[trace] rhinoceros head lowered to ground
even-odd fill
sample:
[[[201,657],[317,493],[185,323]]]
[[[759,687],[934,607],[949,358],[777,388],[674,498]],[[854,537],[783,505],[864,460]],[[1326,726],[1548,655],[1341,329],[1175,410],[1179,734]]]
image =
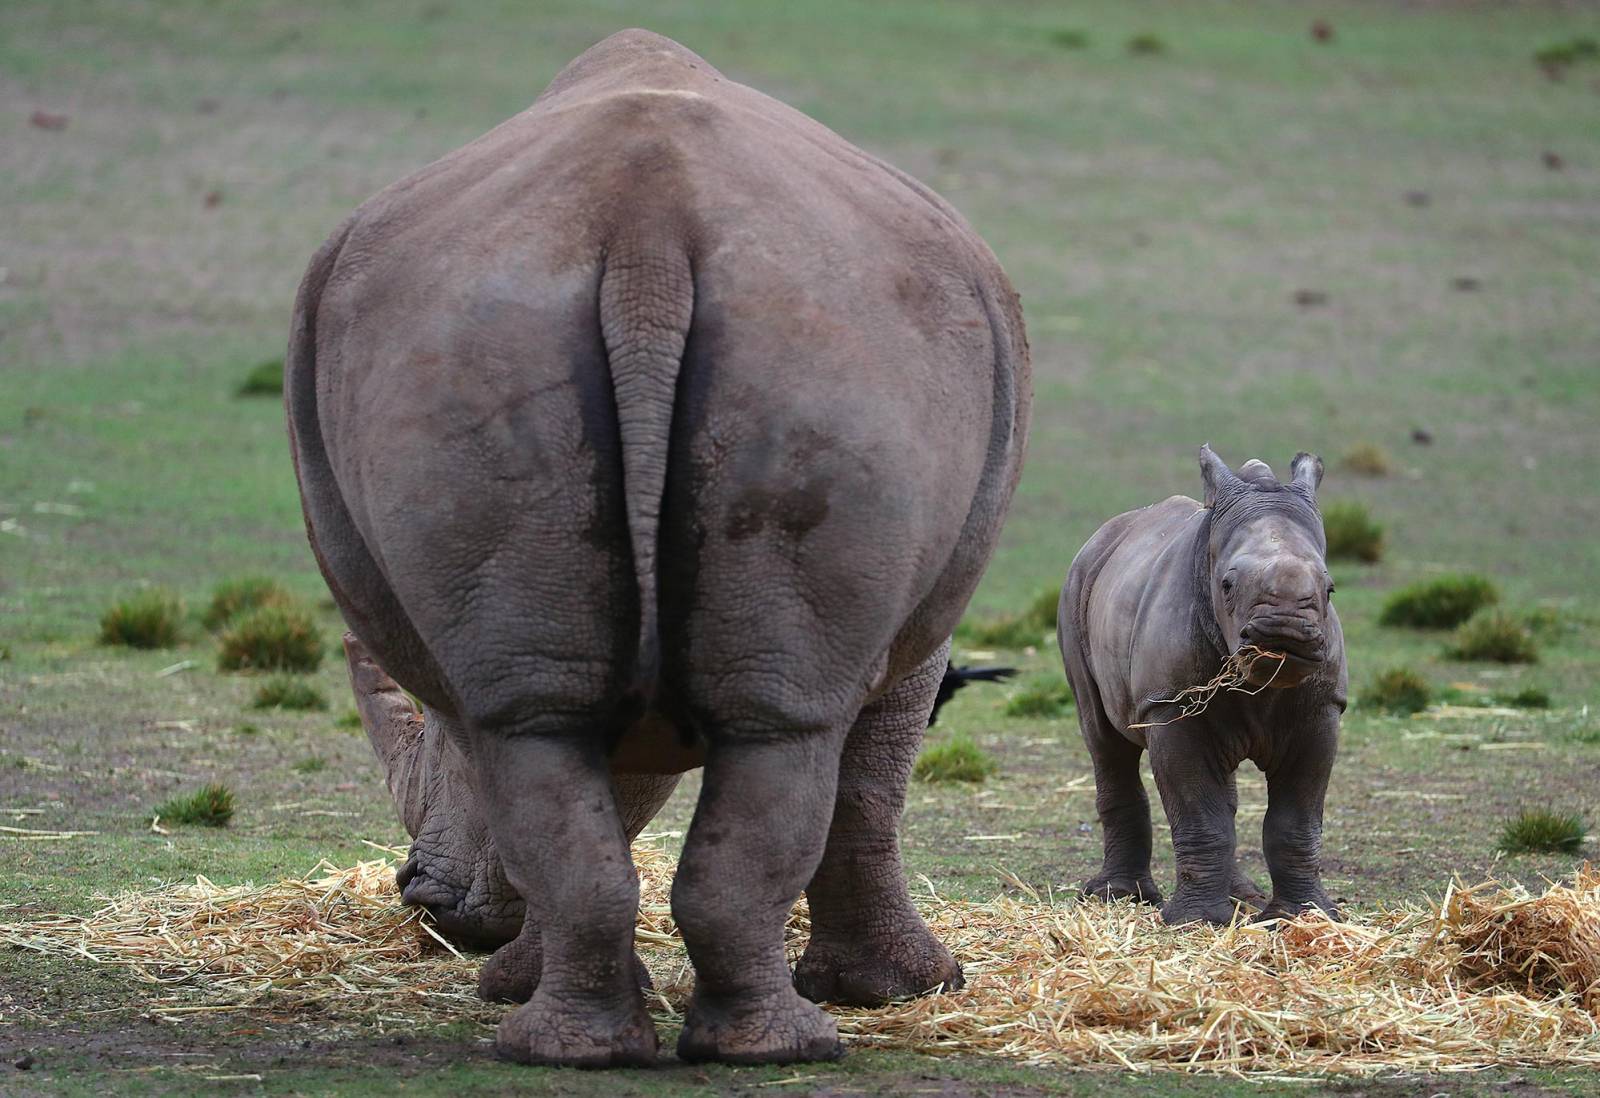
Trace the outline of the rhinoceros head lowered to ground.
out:
[[[452,731],[451,722],[433,711],[419,711],[398,684],[374,661],[355,634],[346,634],[344,643],[358,712],[383,771],[401,823],[414,841],[408,858],[396,875],[406,903],[428,908],[443,932],[457,942],[477,948],[495,947],[514,938],[523,925],[525,905],[507,880],[478,802],[466,756]]]
[[[1200,449],[1200,465],[1205,488],[1204,504],[1210,510],[1209,587],[1217,626],[1229,653],[1248,645],[1286,656],[1287,660],[1256,660],[1251,676],[1252,684],[1294,687],[1321,669],[1330,656],[1330,601],[1334,586],[1325,562],[1326,542],[1315,493],[1323,475],[1323,463],[1314,455],[1302,451],[1291,461],[1289,482],[1280,482],[1268,465],[1258,460],[1247,461],[1236,474],[1206,445]]]

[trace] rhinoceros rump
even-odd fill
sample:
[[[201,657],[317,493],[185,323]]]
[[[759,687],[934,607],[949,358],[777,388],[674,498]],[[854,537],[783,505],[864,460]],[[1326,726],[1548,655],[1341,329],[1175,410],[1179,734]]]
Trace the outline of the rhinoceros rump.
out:
[[[519,897],[527,910],[520,934],[485,966],[487,988],[526,1000],[499,1027],[498,1049],[521,1061],[595,1065],[648,1062],[657,1050],[630,951],[638,886],[626,843],[679,771],[704,763],[704,785],[673,887],[673,907],[698,978],[677,1050],[684,1058],[775,1062],[837,1055],[832,1019],[795,993],[865,1002],[957,980],[960,972],[910,907],[895,831],[917,745],[947,660],[947,640],[991,553],[1019,472],[1030,398],[1026,347],[1016,297],[991,253],[950,207],[922,186],[791,109],[723,77],[693,53],[651,33],[624,31],[572,62],[528,110],[365,203],[315,255],[298,295],[284,390],[309,536],[331,591],[356,636],[351,665],[403,816],[418,835],[406,888],[503,938]],[[781,925],[802,888],[809,894],[815,936],[793,980],[786,964]],[[384,671],[425,703],[420,725],[401,713]],[[491,848],[504,883],[472,859]]]
[[[1206,503],[1179,496],[1111,519],[1084,545],[1069,570],[1059,604],[1058,639],[1095,772],[1098,814],[1104,830],[1104,865],[1083,887],[1086,895],[1161,902],[1150,872],[1152,833],[1149,805],[1138,769],[1146,749],[1171,829],[1177,864],[1177,888],[1161,910],[1167,923],[1231,921],[1238,904],[1265,899],[1235,862],[1235,770],[1248,758],[1267,774],[1268,800],[1261,841],[1274,888],[1261,917],[1291,915],[1312,906],[1338,917],[1319,877],[1323,806],[1348,689],[1343,639],[1324,560],[1325,540],[1314,496],[1323,472],[1320,460],[1303,452],[1294,458],[1290,483],[1280,483],[1262,461],[1247,462],[1235,476],[1207,446],[1200,451]],[[1211,681],[1227,658],[1246,644],[1283,656],[1254,660],[1250,690],[1220,693],[1198,714],[1182,717],[1173,699],[1186,687]]]

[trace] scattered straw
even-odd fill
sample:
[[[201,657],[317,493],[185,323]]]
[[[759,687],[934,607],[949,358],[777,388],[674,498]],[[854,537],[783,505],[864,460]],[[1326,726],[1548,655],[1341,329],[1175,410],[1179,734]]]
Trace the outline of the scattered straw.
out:
[[[1540,896],[1493,883],[1449,890],[1441,904],[1396,909],[1338,925],[1315,915],[1270,927],[1166,929],[1148,907],[1052,900],[1028,890],[984,904],[921,898],[918,908],[965,966],[967,988],[875,1009],[836,1010],[841,1032],[853,1047],[1004,1057],[1036,1064],[1071,1064],[1144,1072],[1161,1069],[1268,1077],[1294,1074],[1467,1071],[1494,1065],[1600,1064],[1600,871],[1585,865],[1572,884],[1552,886]],[[433,1025],[466,1017],[490,1024],[504,1012],[473,997],[479,959],[447,953],[415,911],[398,906],[393,889],[394,859],[388,856],[341,870],[325,863],[306,878],[226,889],[207,881],[118,897],[90,916],[44,915],[0,927],[0,943],[129,968],[152,986],[148,1014],[171,1021],[195,1014],[248,1010],[280,1018],[313,1016],[321,1024]],[[656,981],[650,1001],[659,1022],[678,1022],[693,979],[669,912],[672,859],[655,845],[636,847],[643,887],[636,942]],[[803,903],[787,924],[788,948],[797,957],[810,931]]]
[[[0,826],[0,839],[8,839],[22,841],[37,841],[67,839],[99,835],[98,831],[60,830],[30,829],[6,826]]]
[[[1253,645],[1243,645],[1225,659],[1217,674],[1207,683],[1183,689],[1171,698],[1153,700],[1158,704],[1176,704],[1181,707],[1178,715],[1166,721],[1133,724],[1128,727],[1137,729],[1166,726],[1204,712],[1216,695],[1222,692],[1238,692],[1253,696],[1269,688],[1288,659],[1286,655],[1262,649]],[[1268,681],[1253,689],[1246,689],[1254,667],[1263,657],[1277,660]]]

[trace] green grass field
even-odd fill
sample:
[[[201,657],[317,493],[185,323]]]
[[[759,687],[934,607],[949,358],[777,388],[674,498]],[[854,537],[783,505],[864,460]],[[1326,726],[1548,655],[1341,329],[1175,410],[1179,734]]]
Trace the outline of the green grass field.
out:
[[[16,0],[0,7],[0,659],[0,825],[97,833],[53,842],[0,836],[0,921],[94,906],[96,894],[203,874],[219,882],[274,879],[403,838],[349,704],[332,613],[304,539],[278,401],[234,394],[253,365],[282,353],[296,281],[322,237],[361,199],[524,107],[563,63],[612,30],[640,24],[677,38],[732,76],[777,95],[935,186],[983,232],[1021,290],[1033,349],[1037,400],[1028,470],[974,614],[1014,611],[1060,579],[1082,540],[1113,513],[1199,488],[1194,449],[1208,439],[1230,463],[1315,450],[1329,463],[1322,499],[1364,501],[1386,530],[1382,561],[1335,567],[1356,696],[1330,798],[1326,859],[1331,892],[1355,909],[1441,890],[1451,876],[1559,877],[1591,853],[1503,856],[1495,847],[1504,820],[1526,807],[1600,817],[1600,715],[1592,714],[1600,622],[1600,60],[1577,61],[1553,79],[1532,61],[1541,47],[1600,32],[1600,10],[1566,5],[1146,2],[626,3],[216,3]],[[143,988],[118,974],[6,950],[0,964],[0,1093],[502,1093],[733,1093],[795,1072],[717,1069],[573,1076],[493,1063],[477,1030],[442,1017],[436,1034],[325,1036],[313,1022],[191,1023],[178,1033],[139,1018]],[[1006,689],[978,687],[947,708],[933,739],[970,735],[1000,766],[982,786],[915,785],[905,827],[909,864],[949,895],[985,898],[1002,888],[996,865],[1037,887],[1072,887],[1097,865],[1099,842],[1075,719],[1005,717]],[[247,574],[271,576],[316,610],[331,655],[313,677],[330,711],[253,710],[254,677],[222,674],[200,615],[213,584]],[[1378,626],[1383,598],[1399,586],[1452,569],[1491,576],[1513,614],[1537,614],[1540,662],[1525,667],[1445,659],[1446,635]],[[1080,1094],[1120,1085],[1119,1077],[861,1051],[770,1093]],[[1359,707],[1359,694],[1382,670],[1409,665],[1458,703],[1536,686],[1552,696],[1550,710],[1446,708],[1403,719]],[[150,585],[178,592],[189,607],[179,647],[137,652],[97,644],[102,611]],[[1504,1071],[1484,1078],[1360,1083],[1369,1094],[1594,1088],[1580,1075]],[[151,830],[155,806],[214,780],[237,793],[232,825]],[[1241,772],[1242,857],[1259,872],[1260,776]],[[1143,1084],[1157,1093],[1257,1092],[1258,1086],[1164,1075]],[[996,652],[1040,681],[1061,675],[1044,637],[1035,652]],[[1358,475],[1341,460],[1364,443],[1388,456],[1387,475]],[[660,827],[681,828],[692,810],[693,779],[666,808]],[[1134,55],[1127,40],[1156,34],[1165,51]],[[1157,880],[1171,882],[1170,856],[1159,831]],[[30,124],[34,111],[67,116],[64,129]],[[1333,24],[1331,42],[1312,40],[1314,15]]]

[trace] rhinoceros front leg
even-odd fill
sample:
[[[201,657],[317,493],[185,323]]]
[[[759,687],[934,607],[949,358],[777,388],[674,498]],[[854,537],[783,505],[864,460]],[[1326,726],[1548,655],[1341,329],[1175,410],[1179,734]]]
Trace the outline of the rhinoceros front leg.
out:
[[[1160,910],[1164,922],[1171,925],[1202,921],[1224,926],[1233,920],[1238,908],[1231,895],[1237,871],[1232,769],[1216,757],[1213,739],[1201,726],[1183,722],[1154,730],[1148,739],[1152,768],[1171,831],[1177,869],[1175,891]]]
[[[901,858],[898,832],[910,776],[948,658],[948,642],[919,668],[860,714],[847,739],[841,761],[834,810],[823,859],[806,890],[813,934],[793,977],[796,990],[811,1001],[874,1006],[943,986],[951,990],[963,986],[961,967],[925,924],[911,902]]]
[[[1333,919],[1341,918],[1339,911],[1322,886],[1320,860],[1325,795],[1337,748],[1338,712],[1333,710],[1329,717],[1296,737],[1291,755],[1267,772],[1268,808],[1262,825],[1263,850],[1272,880],[1273,894],[1259,918],[1291,917],[1314,906]]]

